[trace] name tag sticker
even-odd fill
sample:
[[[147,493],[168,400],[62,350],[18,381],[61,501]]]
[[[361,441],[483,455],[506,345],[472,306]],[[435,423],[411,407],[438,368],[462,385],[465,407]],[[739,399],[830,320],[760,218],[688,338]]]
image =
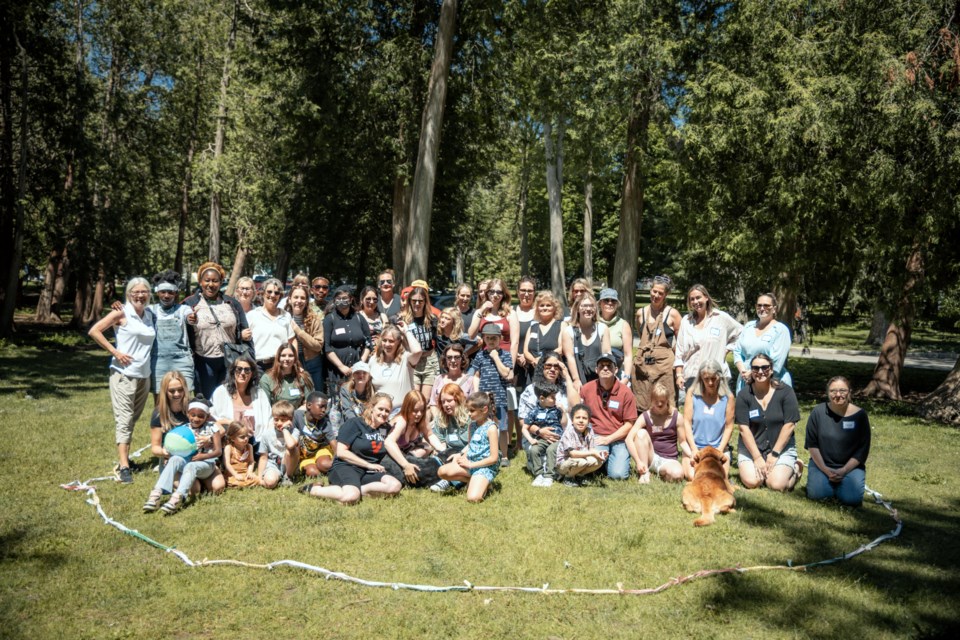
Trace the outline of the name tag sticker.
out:
[[[338,328],[336,328],[334,332],[336,336],[337,335],[342,335],[346,333],[346,329],[342,327]]]
[[[842,422],[842,428],[845,430],[850,430],[855,429],[856,425],[855,421],[849,421],[845,420],[843,421]]]
[[[541,412],[537,414],[537,419],[540,420],[545,420],[547,417],[545,412]]]
[[[772,335],[768,334],[764,334],[760,339],[764,342],[771,342],[773,337]]]
[[[704,407],[703,412],[706,415],[714,415],[715,409],[714,407]]]
[[[760,416],[760,411],[756,409],[752,410],[750,410],[749,415],[750,418],[759,418]]]
[[[612,401],[609,401],[608,406],[610,409],[617,409],[621,406],[620,405],[619,401],[614,400],[610,400]]]
[[[716,337],[720,337],[721,332],[719,327],[712,327],[710,330],[711,335]]]
[[[291,388],[290,389],[290,395],[293,397],[299,396],[300,392],[299,388],[293,387]]]
[[[534,339],[538,338],[538,334],[533,332],[531,332],[528,334],[530,338],[534,338]]]
[[[658,337],[661,335],[662,331],[662,329],[658,327],[654,334],[654,336]]]

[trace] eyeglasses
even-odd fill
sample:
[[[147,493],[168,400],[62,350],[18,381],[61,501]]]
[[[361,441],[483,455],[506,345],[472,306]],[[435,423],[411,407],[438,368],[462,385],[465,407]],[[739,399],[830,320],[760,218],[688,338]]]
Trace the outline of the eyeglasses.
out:
[[[604,299],[600,300],[601,305],[602,304],[616,304],[617,302],[616,300],[610,299]]]
[[[312,289],[317,290],[329,290],[329,285],[315,284],[316,285],[312,285]]]
[[[602,369],[609,369],[613,370],[617,368],[614,363],[607,361],[602,361],[597,363],[596,368],[598,371]]]
[[[771,370],[771,365],[762,365],[758,366],[751,366],[751,371],[754,372],[763,372],[765,373]]]
[[[386,285],[392,285],[394,280],[390,279],[384,279],[379,281],[379,285],[381,286]]]
[[[517,291],[519,292],[517,293],[522,294],[530,295],[534,294],[534,290],[532,289],[521,289]]]
[[[252,372],[252,368],[248,367],[234,367],[236,368],[234,370],[236,374],[251,374]]]
[[[832,389],[828,391],[829,395],[834,396],[845,396],[849,394],[849,389]]]
[[[251,287],[238,287],[237,290],[241,292],[248,292],[253,291],[253,288]]]
[[[502,296],[504,295],[504,291],[499,289],[491,289],[486,291],[487,295],[493,295]]]
[[[447,362],[458,362],[461,360],[463,360],[463,356],[447,356]]]
[[[557,364],[544,364],[543,367],[544,370],[559,370],[561,369],[561,365]]]

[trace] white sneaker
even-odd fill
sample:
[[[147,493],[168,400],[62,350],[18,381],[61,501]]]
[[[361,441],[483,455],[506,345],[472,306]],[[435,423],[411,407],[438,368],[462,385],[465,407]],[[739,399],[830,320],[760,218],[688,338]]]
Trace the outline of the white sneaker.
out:
[[[542,486],[542,483],[544,479],[543,475],[539,475],[532,481],[531,486],[538,487]]]
[[[442,479],[429,487],[431,491],[441,493],[448,491],[451,487],[451,483],[446,480]]]
[[[544,476],[542,481],[540,485],[542,487],[551,487],[554,482],[553,478],[548,476]]]

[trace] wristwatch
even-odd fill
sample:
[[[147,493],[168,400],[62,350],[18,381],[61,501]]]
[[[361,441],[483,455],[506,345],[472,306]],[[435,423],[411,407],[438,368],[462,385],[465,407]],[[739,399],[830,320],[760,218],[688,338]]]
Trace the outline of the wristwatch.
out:
[[[778,458],[781,456],[781,452],[774,450],[772,450],[771,453],[772,456],[776,458]]]

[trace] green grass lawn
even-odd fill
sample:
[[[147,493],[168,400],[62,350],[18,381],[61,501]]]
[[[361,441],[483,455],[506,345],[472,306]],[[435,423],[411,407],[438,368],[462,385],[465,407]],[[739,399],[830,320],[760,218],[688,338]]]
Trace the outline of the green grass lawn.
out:
[[[902,537],[849,561],[805,572],[776,571],[725,575],[690,582],[651,596],[550,595],[513,593],[421,593],[359,587],[294,569],[190,568],[173,556],[103,524],[83,495],[60,490],[59,483],[105,475],[115,461],[105,355],[73,346],[68,338],[47,338],[0,349],[0,637],[51,638],[271,637],[281,634],[342,638],[364,637],[527,638],[638,637],[647,633],[668,637],[930,637],[960,628],[956,603],[960,588],[960,554],[954,541],[960,529],[959,431],[915,419],[909,405],[870,404],[875,443],[868,464],[868,484],[893,502],[904,522]],[[141,506],[157,475],[144,463],[131,487],[105,481],[98,486],[102,506],[111,517],[196,559],[240,559],[257,564],[290,558],[367,579],[441,585],[463,584],[597,588],[645,588],[704,569],[811,562],[843,554],[894,528],[893,520],[879,505],[853,509],[806,501],[801,490],[789,495],[738,490],[738,511],[701,530],[680,506],[680,485],[605,482],[584,488],[533,489],[520,463],[502,472],[494,495],[480,505],[468,505],[463,496],[406,490],[394,501],[367,500],[352,509],[304,497],[294,489],[236,491],[201,499],[173,517],[142,513]],[[805,416],[828,375],[838,370],[863,381],[872,367],[798,360],[792,364]],[[904,385],[916,393],[931,390],[946,375],[907,371]],[[146,416],[136,429],[134,446],[144,446],[149,438]]]
[[[847,322],[832,328],[825,329],[812,335],[810,345],[817,347],[821,347],[858,350],[877,351],[878,347],[865,344],[870,330],[869,319],[858,322]],[[960,352],[960,333],[941,331],[925,325],[920,325],[913,330],[908,351],[922,352],[926,351],[941,352]]]

